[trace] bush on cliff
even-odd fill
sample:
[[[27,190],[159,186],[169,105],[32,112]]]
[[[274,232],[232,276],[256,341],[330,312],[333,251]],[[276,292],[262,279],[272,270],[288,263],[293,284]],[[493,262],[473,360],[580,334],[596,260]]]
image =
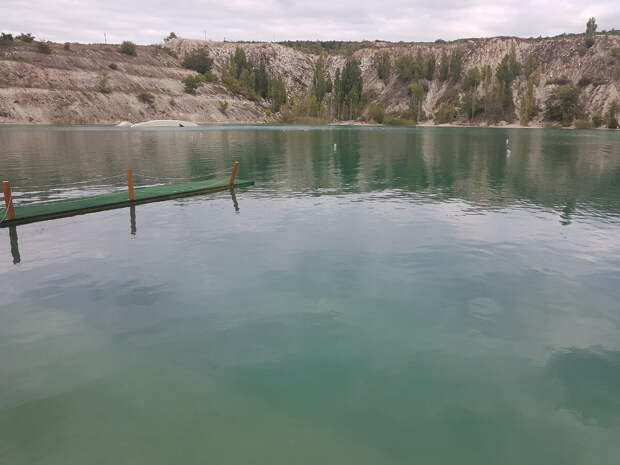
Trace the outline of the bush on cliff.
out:
[[[546,107],[545,118],[548,120],[561,122],[565,126],[571,125],[574,119],[579,116],[580,110],[578,101],[579,97],[579,89],[572,86],[567,85],[556,88],[549,97],[546,103]]]
[[[39,42],[37,45],[37,51],[44,54],[49,54],[51,53],[51,49],[47,43],[43,42]]]
[[[136,46],[133,42],[129,41],[124,41],[121,45],[119,51],[124,54],[132,56],[136,56]]]
[[[201,49],[195,50],[185,55],[182,65],[185,69],[190,69],[202,74],[209,72],[212,69],[213,59],[209,57],[208,49],[203,48]]]
[[[31,43],[34,41],[35,37],[30,33],[22,33],[16,37],[16,40],[19,40],[25,43]]]

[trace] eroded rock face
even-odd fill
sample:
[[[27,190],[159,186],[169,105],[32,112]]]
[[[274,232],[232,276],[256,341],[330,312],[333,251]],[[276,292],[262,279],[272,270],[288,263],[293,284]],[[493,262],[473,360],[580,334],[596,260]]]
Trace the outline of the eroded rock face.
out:
[[[52,52],[49,56],[38,53],[35,48],[24,45],[12,47],[0,47],[0,123],[107,124],[125,120],[134,122],[157,119],[175,119],[199,122],[227,123],[264,122],[269,121],[264,106],[231,93],[221,83],[205,84],[193,95],[186,94],[181,79],[192,72],[182,68],[178,59],[159,46],[137,47],[138,56],[132,57],[118,53],[118,46],[88,45],[72,44],[68,51],[62,45],[51,44]],[[149,92],[154,98],[152,103],[146,103],[138,99],[139,92]],[[228,102],[225,112],[220,110],[220,102]]]
[[[204,84],[194,95],[185,94],[180,78],[193,73],[180,67],[183,55],[194,49],[206,46],[214,60],[213,72],[218,76],[229,57],[238,46],[243,48],[249,60],[257,64],[264,58],[269,73],[282,75],[289,95],[296,96],[307,93],[311,85],[313,68],[318,56],[273,43],[209,42],[174,38],[163,46],[138,46],[136,58],[121,54],[116,46],[72,44],[69,51],[57,44],[51,44],[52,54],[44,55],[37,52],[35,47],[24,44],[0,48],[0,123],[114,123],[121,120],[138,121],[153,119],[180,119],[200,122],[259,123],[271,121],[268,102],[254,102],[230,92],[219,83]],[[416,56],[419,49],[425,57],[432,53],[436,58],[438,71],[443,52],[449,54],[458,47],[463,55],[463,73],[472,68],[489,65],[494,69],[513,47],[522,65],[530,55],[541,70],[540,80],[534,91],[538,106],[544,111],[544,103],[557,84],[549,82],[565,76],[574,86],[587,77],[591,82],[581,87],[580,102],[587,114],[606,113],[613,102],[620,101],[620,58],[615,50],[620,50],[620,36],[610,35],[605,37],[598,36],[595,45],[584,53],[582,36],[534,40],[508,38],[474,39],[439,44],[433,43],[415,44],[375,42],[372,46],[355,51],[353,57],[359,61],[364,81],[364,90],[375,101],[384,104],[388,112],[405,112],[409,104],[409,86],[396,78],[394,71],[387,84],[378,79],[375,64],[380,54],[387,52],[393,60],[402,55]],[[437,109],[439,100],[452,85],[435,79],[429,82],[423,105],[424,112],[431,116]],[[526,77],[520,76],[513,83],[513,97],[518,121],[519,104],[527,88]],[[329,71],[333,78],[336,69],[345,65],[346,57],[330,55],[327,59]],[[136,97],[143,90],[155,96],[152,104],[144,104]],[[226,111],[220,111],[220,101],[229,103]],[[541,123],[542,112],[534,123]]]

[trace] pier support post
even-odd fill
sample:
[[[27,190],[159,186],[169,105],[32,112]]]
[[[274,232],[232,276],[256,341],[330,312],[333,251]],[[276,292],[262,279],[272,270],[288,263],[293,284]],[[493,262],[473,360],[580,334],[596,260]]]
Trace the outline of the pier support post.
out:
[[[239,164],[239,162],[237,161],[235,161],[232,173],[230,180],[230,185],[233,187],[236,176]]]
[[[3,189],[5,203],[6,215],[8,219],[15,219],[14,209],[11,192],[10,181],[3,181],[2,185]]]
[[[13,264],[19,264],[21,260],[18,243],[18,239],[17,230],[15,225],[9,225],[9,234],[10,240],[11,252],[13,259]]]
[[[133,204],[129,207],[130,211],[130,232],[132,236],[135,236],[137,231],[136,222],[136,208]]]
[[[132,171],[131,169],[127,169],[127,175],[128,189],[129,199],[133,201],[134,199],[135,201],[134,191],[134,187]]]

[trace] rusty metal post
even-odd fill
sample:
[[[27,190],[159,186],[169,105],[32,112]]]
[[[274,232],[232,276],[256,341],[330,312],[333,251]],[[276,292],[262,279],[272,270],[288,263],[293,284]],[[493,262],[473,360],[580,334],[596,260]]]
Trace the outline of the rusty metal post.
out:
[[[230,185],[233,187],[236,176],[239,164],[239,162],[237,161],[235,161],[232,173],[230,180]]]
[[[135,201],[134,191],[134,187],[132,171],[131,169],[127,169],[127,177],[128,187],[129,199],[133,201],[134,199]]]
[[[6,215],[8,219],[14,219],[15,217],[14,208],[12,200],[10,181],[3,181],[2,186],[3,186],[3,190],[5,203]]]

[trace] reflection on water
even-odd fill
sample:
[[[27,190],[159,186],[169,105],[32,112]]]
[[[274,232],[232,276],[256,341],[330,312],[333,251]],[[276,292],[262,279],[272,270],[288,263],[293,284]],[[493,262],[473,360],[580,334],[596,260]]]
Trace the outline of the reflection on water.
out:
[[[136,180],[142,184],[209,178],[230,173],[233,160],[241,160],[241,177],[252,175],[268,195],[277,194],[369,192],[388,190],[418,193],[429,199],[442,200],[457,198],[488,208],[527,202],[557,211],[559,215],[571,216],[576,205],[582,210],[617,215],[620,211],[620,146],[618,133],[597,131],[573,132],[550,130],[443,129],[309,128],[210,128],[206,130],[182,130],[134,131],[93,128],[79,130],[60,128],[5,128],[0,128],[0,144],[3,148],[2,175],[13,182],[17,201],[24,202],[106,191],[124,187],[126,167],[133,167]],[[510,134],[512,158],[505,157],[505,134]]]
[[[576,413],[586,422],[593,420],[602,426],[620,428],[620,363],[620,351],[609,351],[599,347],[590,348],[571,348],[553,354],[547,365],[548,370],[564,384],[565,395],[560,406]]]
[[[125,168],[132,168],[138,185],[226,176],[235,160],[241,161],[239,176],[257,181],[253,187],[1,229],[4,258],[0,262],[0,463],[21,464],[145,463],[370,464],[615,464],[620,453],[620,287],[620,134],[604,131],[503,130],[418,128],[224,128],[129,131],[99,128],[42,128],[0,127],[0,175],[13,183],[16,201],[26,202],[123,189]]]

